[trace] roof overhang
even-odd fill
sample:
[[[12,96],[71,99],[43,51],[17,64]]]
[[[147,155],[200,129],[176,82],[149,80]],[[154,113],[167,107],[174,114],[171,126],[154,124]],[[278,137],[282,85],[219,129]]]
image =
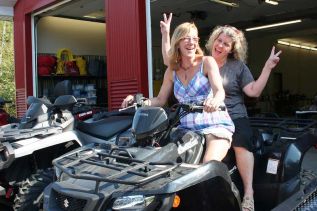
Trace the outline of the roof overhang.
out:
[[[1,1],[0,4],[0,20],[12,20],[13,14],[14,16],[13,8],[17,1],[18,0],[9,0],[5,1]]]

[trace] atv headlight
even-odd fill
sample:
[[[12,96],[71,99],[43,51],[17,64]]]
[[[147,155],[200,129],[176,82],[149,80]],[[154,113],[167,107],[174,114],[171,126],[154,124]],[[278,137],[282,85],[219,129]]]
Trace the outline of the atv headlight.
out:
[[[56,177],[57,178],[59,179],[62,173],[62,172],[58,167],[54,166],[54,169]]]
[[[139,209],[147,207],[154,199],[156,197],[152,196],[134,195],[132,196],[123,196],[116,199],[113,204],[112,208],[113,210],[130,209]]]
[[[59,168],[55,166],[54,165],[54,170],[56,177],[58,181],[63,181],[67,179],[68,178],[70,177],[68,175],[63,173],[63,171]]]

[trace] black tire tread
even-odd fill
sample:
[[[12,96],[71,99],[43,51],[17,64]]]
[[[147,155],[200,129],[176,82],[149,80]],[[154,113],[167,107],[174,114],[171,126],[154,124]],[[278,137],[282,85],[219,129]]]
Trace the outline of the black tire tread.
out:
[[[15,197],[14,202],[13,209],[16,211],[28,210],[32,211],[39,210],[39,205],[34,203],[43,191],[45,187],[53,181],[54,173],[53,168],[47,168],[49,169],[39,170],[34,174],[25,180],[21,182],[18,192]]]

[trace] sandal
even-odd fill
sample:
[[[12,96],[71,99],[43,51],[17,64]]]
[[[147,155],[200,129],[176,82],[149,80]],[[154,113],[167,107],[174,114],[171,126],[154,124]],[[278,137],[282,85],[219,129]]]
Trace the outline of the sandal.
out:
[[[243,198],[243,201],[241,205],[242,209],[242,211],[254,211],[254,201],[252,197],[246,196]]]

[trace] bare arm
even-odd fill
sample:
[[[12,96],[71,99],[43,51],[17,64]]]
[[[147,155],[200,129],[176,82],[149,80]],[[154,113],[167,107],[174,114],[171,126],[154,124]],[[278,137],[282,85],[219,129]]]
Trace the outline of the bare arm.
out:
[[[259,77],[257,80],[250,83],[243,88],[244,93],[248,96],[251,97],[259,97],[261,94],[266,85],[269,78],[270,74],[272,70],[278,63],[280,59],[279,56],[282,52],[282,51],[275,53],[275,47],[273,46],[269,57],[265,64]]]
[[[213,93],[213,98],[209,98],[205,100],[205,111],[210,112],[217,110],[219,107],[223,102],[225,98],[225,92],[223,88],[222,81],[222,79],[220,75],[218,66],[213,57],[207,56],[208,57],[204,57],[204,73],[208,75],[208,79],[210,83]]]
[[[173,89],[173,75],[172,71],[168,68],[165,72],[162,87],[161,85],[160,91],[157,97],[152,98],[145,101],[145,105],[152,106],[163,106],[165,105],[167,101],[169,96]],[[134,96],[130,95],[123,100],[121,107],[124,108],[126,107],[134,101]]]
[[[172,18],[172,13],[170,13],[168,17],[167,17],[165,13],[163,15],[164,20],[162,21],[160,21],[160,25],[162,37],[162,51],[163,61],[166,66],[170,65],[169,64],[168,52],[170,48],[170,25]]]

